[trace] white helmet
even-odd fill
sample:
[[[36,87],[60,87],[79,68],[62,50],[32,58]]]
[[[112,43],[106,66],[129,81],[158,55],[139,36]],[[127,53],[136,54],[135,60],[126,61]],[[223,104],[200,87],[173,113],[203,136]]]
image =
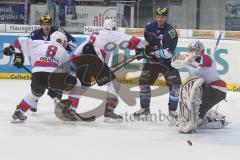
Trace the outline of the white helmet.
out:
[[[112,19],[105,19],[103,25],[104,29],[111,30],[117,30],[117,23]]]
[[[205,50],[204,46],[202,42],[198,40],[199,41],[193,41],[189,44],[188,48],[188,52],[190,53],[194,53],[196,55],[202,53],[206,52],[205,51]]]
[[[57,31],[53,32],[50,36],[50,41],[58,42],[59,43],[65,48],[67,47],[67,38],[65,34],[59,31]]]

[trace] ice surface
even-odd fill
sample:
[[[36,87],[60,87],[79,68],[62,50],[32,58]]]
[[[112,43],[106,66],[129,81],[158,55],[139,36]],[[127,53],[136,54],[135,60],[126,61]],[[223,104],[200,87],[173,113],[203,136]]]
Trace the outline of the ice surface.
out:
[[[53,105],[51,99],[45,95],[40,99],[37,113],[27,113],[28,119],[25,123],[17,124],[10,123],[12,114],[16,105],[30,89],[30,81],[4,80],[0,80],[0,153],[0,160],[47,160],[51,159],[58,160],[130,160],[166,160],[176,159],[207,160],[235,160],[239,159],[240,151],[240,109],[239,105],[240,99],[240,93],[233,92],[229,92],[227,98],[228,102],[221,102],[218,109],[225,114],[232,123],[224,129],[199,131],[195,134],[187,135],[179,134],[174,127],[168,127],[168,121],[150,121],[146,122],[130,121],[125,121],[120,124],[105,124],[102,117],[98,118],[97,121],[90,123],[83,123],[67,124],[57,119],[53,113]],[[168,94],[152,98],[151,106],[152,112],[157,114],[159,109],[163,112],[167,114],[167,108]],[[130,103],[135,106],[130,107],[121,100],[117,109],[117,113],[130,114],[139,109],[139,99],[135,99],[129,96]],[[94,108],[94,105],[101,103],[101,100],[85,97],[80,100],[79,113]],[[191,140],[193,145],[189,146],[186,140]],[[127,86],[123,84],[123,88]],[[137,90],[136,86],[133,90]]]

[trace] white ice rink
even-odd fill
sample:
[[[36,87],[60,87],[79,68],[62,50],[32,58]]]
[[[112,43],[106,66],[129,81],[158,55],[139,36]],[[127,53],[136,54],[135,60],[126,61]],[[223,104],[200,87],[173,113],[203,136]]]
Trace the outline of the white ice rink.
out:
[[[179,159],[184,160],[239,160],[240,152],[240,94],[235,92],[229,92],[227,96],[228,102],[221,102],[218,109],[227,116],[228,120],[233,123],[224,129],[199,131],[195,134],[187,135],[179,134],[175,128],[168,126],[168,121],[154,121],[150,122],[126,121],[120,124],[105,124],[102,117],[91,123],[77,123],[73,125],[64,123],[56,118],[53,112],[53,106],[50,98],[46,95],[39,100],[38,112],[34,114],[29,112],[27,115],[29,119],[24,123],[15,124],[10,123],[12,114],[17,104],[30,89],[29,85],[31,81],[4,80],[0,80],[0,153],[0,160],[94,160],[175,160]],[[152,98],[151,108],[153,113],[157,113],[159,109],[167,114],[167,108],[168,94],[161,96]],[[82,98],[79,108],[79,112],[88,110],[101,101],[90,98]],[[129,107],[121,99],[117,112],[125,114],[125,112],[132,113],[139,108],[139,98],[135,107]],[[191,140],[193,145],[189,146],[186,140]]]

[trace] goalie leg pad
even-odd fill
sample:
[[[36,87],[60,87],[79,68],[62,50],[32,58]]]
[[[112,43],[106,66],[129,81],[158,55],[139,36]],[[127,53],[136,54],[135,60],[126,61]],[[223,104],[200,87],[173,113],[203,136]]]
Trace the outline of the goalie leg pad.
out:
[[[203,118],[210,109],[221,101],[225,99],[226,97],[226,93],[219,90],[211,87],[207,85],[203,85],[203,89],[202,104],[200,106],[200,113],[199,117],[202,118]]]
[[[202,78],[198,77],[189,77],[186,82],[183,85],[181,88],[180,95],[180,104],[179,102],[180,108],[180,119],[182,116],[185,120],[186,118],[186,122],[191,122],[193,126],[196,127],[197,122],[199,115],[199,108],[201,103],[202,90],[201,86],[204,80]],[[196,128],[192,128],[194,129]]]

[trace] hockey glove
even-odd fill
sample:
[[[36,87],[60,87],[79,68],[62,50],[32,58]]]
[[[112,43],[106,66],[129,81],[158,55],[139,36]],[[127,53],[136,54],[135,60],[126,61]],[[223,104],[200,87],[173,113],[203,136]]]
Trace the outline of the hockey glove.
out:
[[[143,58],[144,58],[144,49],[142,48],[139,48],[135,49],[135,55],[137,56],[137,60],[139,60]]]
[[[146,46],[144,54],[144,58],[155,58],[155,51],[158,49],[155,49],[155,47],[149,45],[147,46]]]
[[[69,40],[68,45],[72,50],[77,48],[77,43],[72,41],[70,41]]]
[[[190,60],[190,65],[194,67],[196,67],[200,64],[201,60],[201,56],[195,56],[197,57],[192,57],[191,62]]]
[[[14,66],[18,68],[22,68],[23,67],[24,59],[23,53],[16,53],[14,57],[13,64]]]
[[[11,55],[15,54],[15,50],[13,46],[9,46],[5,48],[4,47],[3,54],[6,56],[13,56]]]

